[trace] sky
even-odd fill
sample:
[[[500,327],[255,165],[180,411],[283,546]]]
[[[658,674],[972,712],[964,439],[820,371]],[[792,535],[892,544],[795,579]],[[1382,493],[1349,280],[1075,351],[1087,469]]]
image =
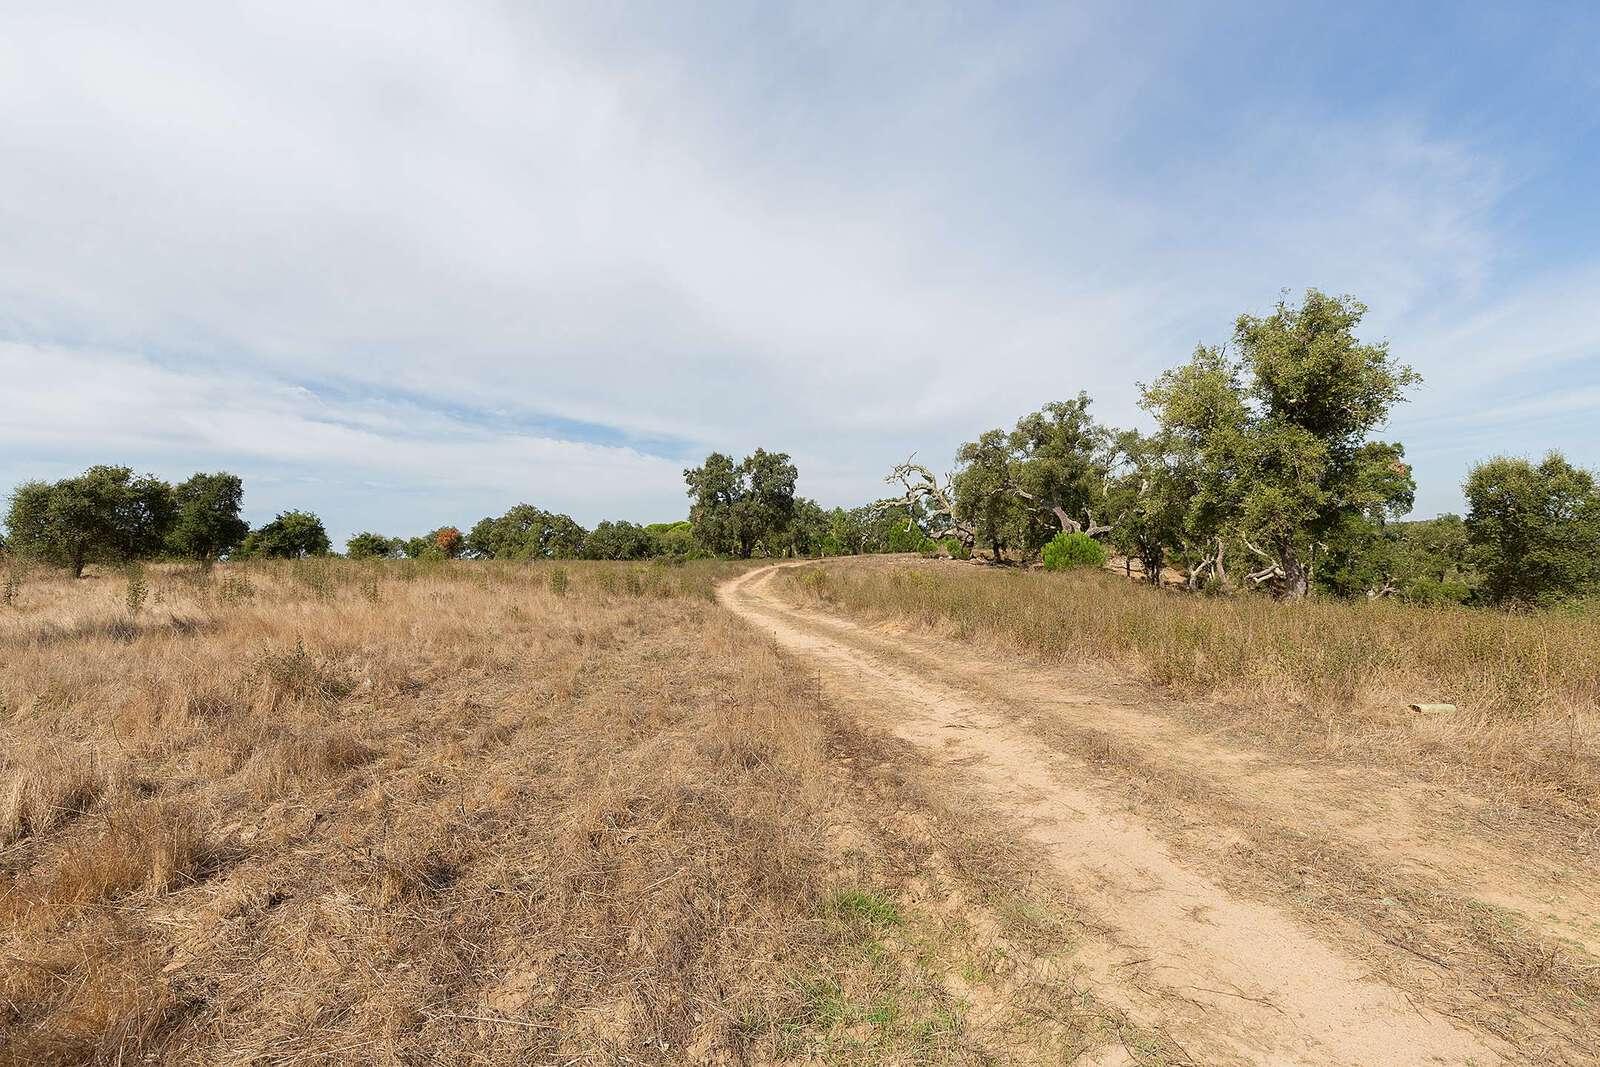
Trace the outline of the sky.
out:
[[[0,3],[0,489],[110,461],[177,480],[198,469],[242,474],[247,518],[259,524],[288,507],[318,511],[337,542],[363,528],[401,535],[478,520],[524,500],[579,519],[675,520],[687,512],[681,470],[714,451],[786,450],[797,462],[801,492],[831,508],[884,496],[884,473],[908,454],[946,470],[960,441],[1087,389],[1106,423],[1145,426],[1136,385],[1230,334],[1234,319],[1310,287],[1355,295],[1371,309],[1361,331],[1425,377],[1383,433],[1405,444],[1419,483],[1416,515],[1461,509],[1460,483],[1475,460],[1556,450],[1600,468],[1600,4],[1545,4],[752,4],[163,2]]]

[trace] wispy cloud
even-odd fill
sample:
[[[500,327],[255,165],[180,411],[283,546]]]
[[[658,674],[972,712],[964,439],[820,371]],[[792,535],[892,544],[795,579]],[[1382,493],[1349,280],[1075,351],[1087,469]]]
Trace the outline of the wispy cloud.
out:
[[[1142,14],[1121,9],[726,5],[671,11],[598,5],[154,4],[10,11],[0,63],[0,335],[17,417],[4,423],[0,478],[102,458],[178,466],[254,463],[261,499],[342,512],[335,525],[418,526],[524,496],[595,518],[680,513],[683,456],[764,445],[796,453],[806,490],[833,504],[874,496],[884,467],[913,448],[939,458],[972,433],[1086,387],[1116,421],[1137,420],[1133,388],[1289,285],[1355,292],[1373,306],[1372,327],[1429,377],[1429,389],[1394,424],[1422,460],[1423,508],[1453,506],[1462,468],[1447,410],[1516,395],[1537,404],[1598,351],[1593,261],[1539,264],[1511,210],[1534,157],[1560,164],[1559,148],[1516,145],[1442,112],[1425,86],[1395,84],[1387,97],[1308,94],[1298,72],[1271,67],[1290,28],[1248,12]],[[1529,427],[1508,416],[1481,443],[1496,451]]]

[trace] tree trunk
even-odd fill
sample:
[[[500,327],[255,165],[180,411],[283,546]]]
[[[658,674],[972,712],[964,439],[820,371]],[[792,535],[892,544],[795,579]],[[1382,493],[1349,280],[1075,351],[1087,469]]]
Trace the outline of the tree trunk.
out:
[[[1145,569],[1145,580],[1151,584],[1159,587],[1161,583],[1161,573],[1164,562],[1163,555],[1158,552],[1153,554],[1142,557],[1142,564]]]
[[[73,579],[81,578],[85,565],[85,561],[86,549],[84,545],[80,544],[74,548],[70,566]]]
[[[1283,576],[1283,595],[1285,599],[1302,600],[1309,596],[1310,582],[1310,573],[1309,568],[1292,549],[1284,548],[1281,553]]]

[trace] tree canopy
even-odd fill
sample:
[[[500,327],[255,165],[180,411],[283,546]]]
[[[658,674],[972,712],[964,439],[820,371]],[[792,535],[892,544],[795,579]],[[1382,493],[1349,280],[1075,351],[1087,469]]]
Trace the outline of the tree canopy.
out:
[[[246,537],[236,555],[241,558],[261,558],[294,559],[331,554],[332,546],[321,519],[314,513],[296,510],[279,513],[272,521],[253,531]]]
[[[1255,560],[1250,578],[1290,597],[1305,597],[1312,587],[1318,556],[1356,523],[1378,524],[1409,511],[1415,486],[1401,445],[1369,439],[1420,377],[1390,356],[1386,343],[1361,343],[1354,334],[1367,309],[1359,302],[1310,290],[1297,308],[1282,300],[1269,317],[1239,316],[1233,335],[1234,358],[1221,348],[1200,348],[1189,363],[1165,373],[1144,390],[1144,405],[1158,420],[1157,446],[1174,452],[1166,467],[1192,502],[1177,532],[1178,547],[1192,553],[1214,544],[1213,568],[1221,571],[1221,552],[1228,538],[1236,538]]]
[[[402,553],[405,543],[403,539],[391,537],[368,531],[364,531],[350,537],[346,543],[346,556],[354,560],[395,558]]]
[[[1574,466],[1558,453],[1551,453],[1536,465],[1525,459],[1498,457],[1477,465],[1471,472],[1464,487],[1469,509],[1465,524],[1472,548],[1472,557],[1483,576],[1483,593],[1490,602],[1534,605],[1600,590],[1600,496],[1594,474]]]
[[[685,469],[684,478],[691,503],[689,519],[695,540],[712,553],[749,558],[759,550],[768,555],[780,555],[792,544],[791,524],[796,512],[795,488],[798,472],[786,453],[772,453],[759,448],[737,465],[727,454],[711,453],[700,467]]]
[[[587,532],[568,515],[550,512],[523,502],[497,518],[487,517],[475,524],[465,537],[463,545],[465,553],[478,558],[519,560],[575,558],[579,555]]]
[[[37,481],[22,484],[12,494],[5,524],[10,532],[9,543],[13,552],[67,568],[77,578],[89,562],[124,563],[158,553],[172,524],[174,507],[172,487],[152,476],[135,478],[130,468],[104,465],[89,468],[84,474],[52,483]]]
[[[197,473],[173,489],[174,520],[166,539],[168,549],[175,555],[209,564],[238,547],[249,533],[249,526],[240,516],[243,494],[242,479],[225,471],[211,474]]]

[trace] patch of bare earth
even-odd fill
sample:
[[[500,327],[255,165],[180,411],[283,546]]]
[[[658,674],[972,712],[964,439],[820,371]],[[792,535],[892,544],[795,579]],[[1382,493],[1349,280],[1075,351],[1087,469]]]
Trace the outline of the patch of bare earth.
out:
[[[1600,1043],[1600,979],[1594,947],[1600,867],[1588,838],[1560,819],[1543,828],[1520,812],[1514,820],[1479,795],[1384,768],[1326,759],[1299,760],[1282,746],[1255,743],[1211,729],[1214,719],[1141,688],[1012,656],[982,654],[936,633],[890,624],[868,626],[793,601],[804,589],[779,589],[777,569],[747,574],[724,589],[724,601],[815,667],[830,699],[865,722],[880,723],[945,767],[949,801],[985,813],[1032,853],[1076,906],[1085,931],[1073,953],[1082,984],[1205,1062],[1397,1063],[1594,1062]]]

